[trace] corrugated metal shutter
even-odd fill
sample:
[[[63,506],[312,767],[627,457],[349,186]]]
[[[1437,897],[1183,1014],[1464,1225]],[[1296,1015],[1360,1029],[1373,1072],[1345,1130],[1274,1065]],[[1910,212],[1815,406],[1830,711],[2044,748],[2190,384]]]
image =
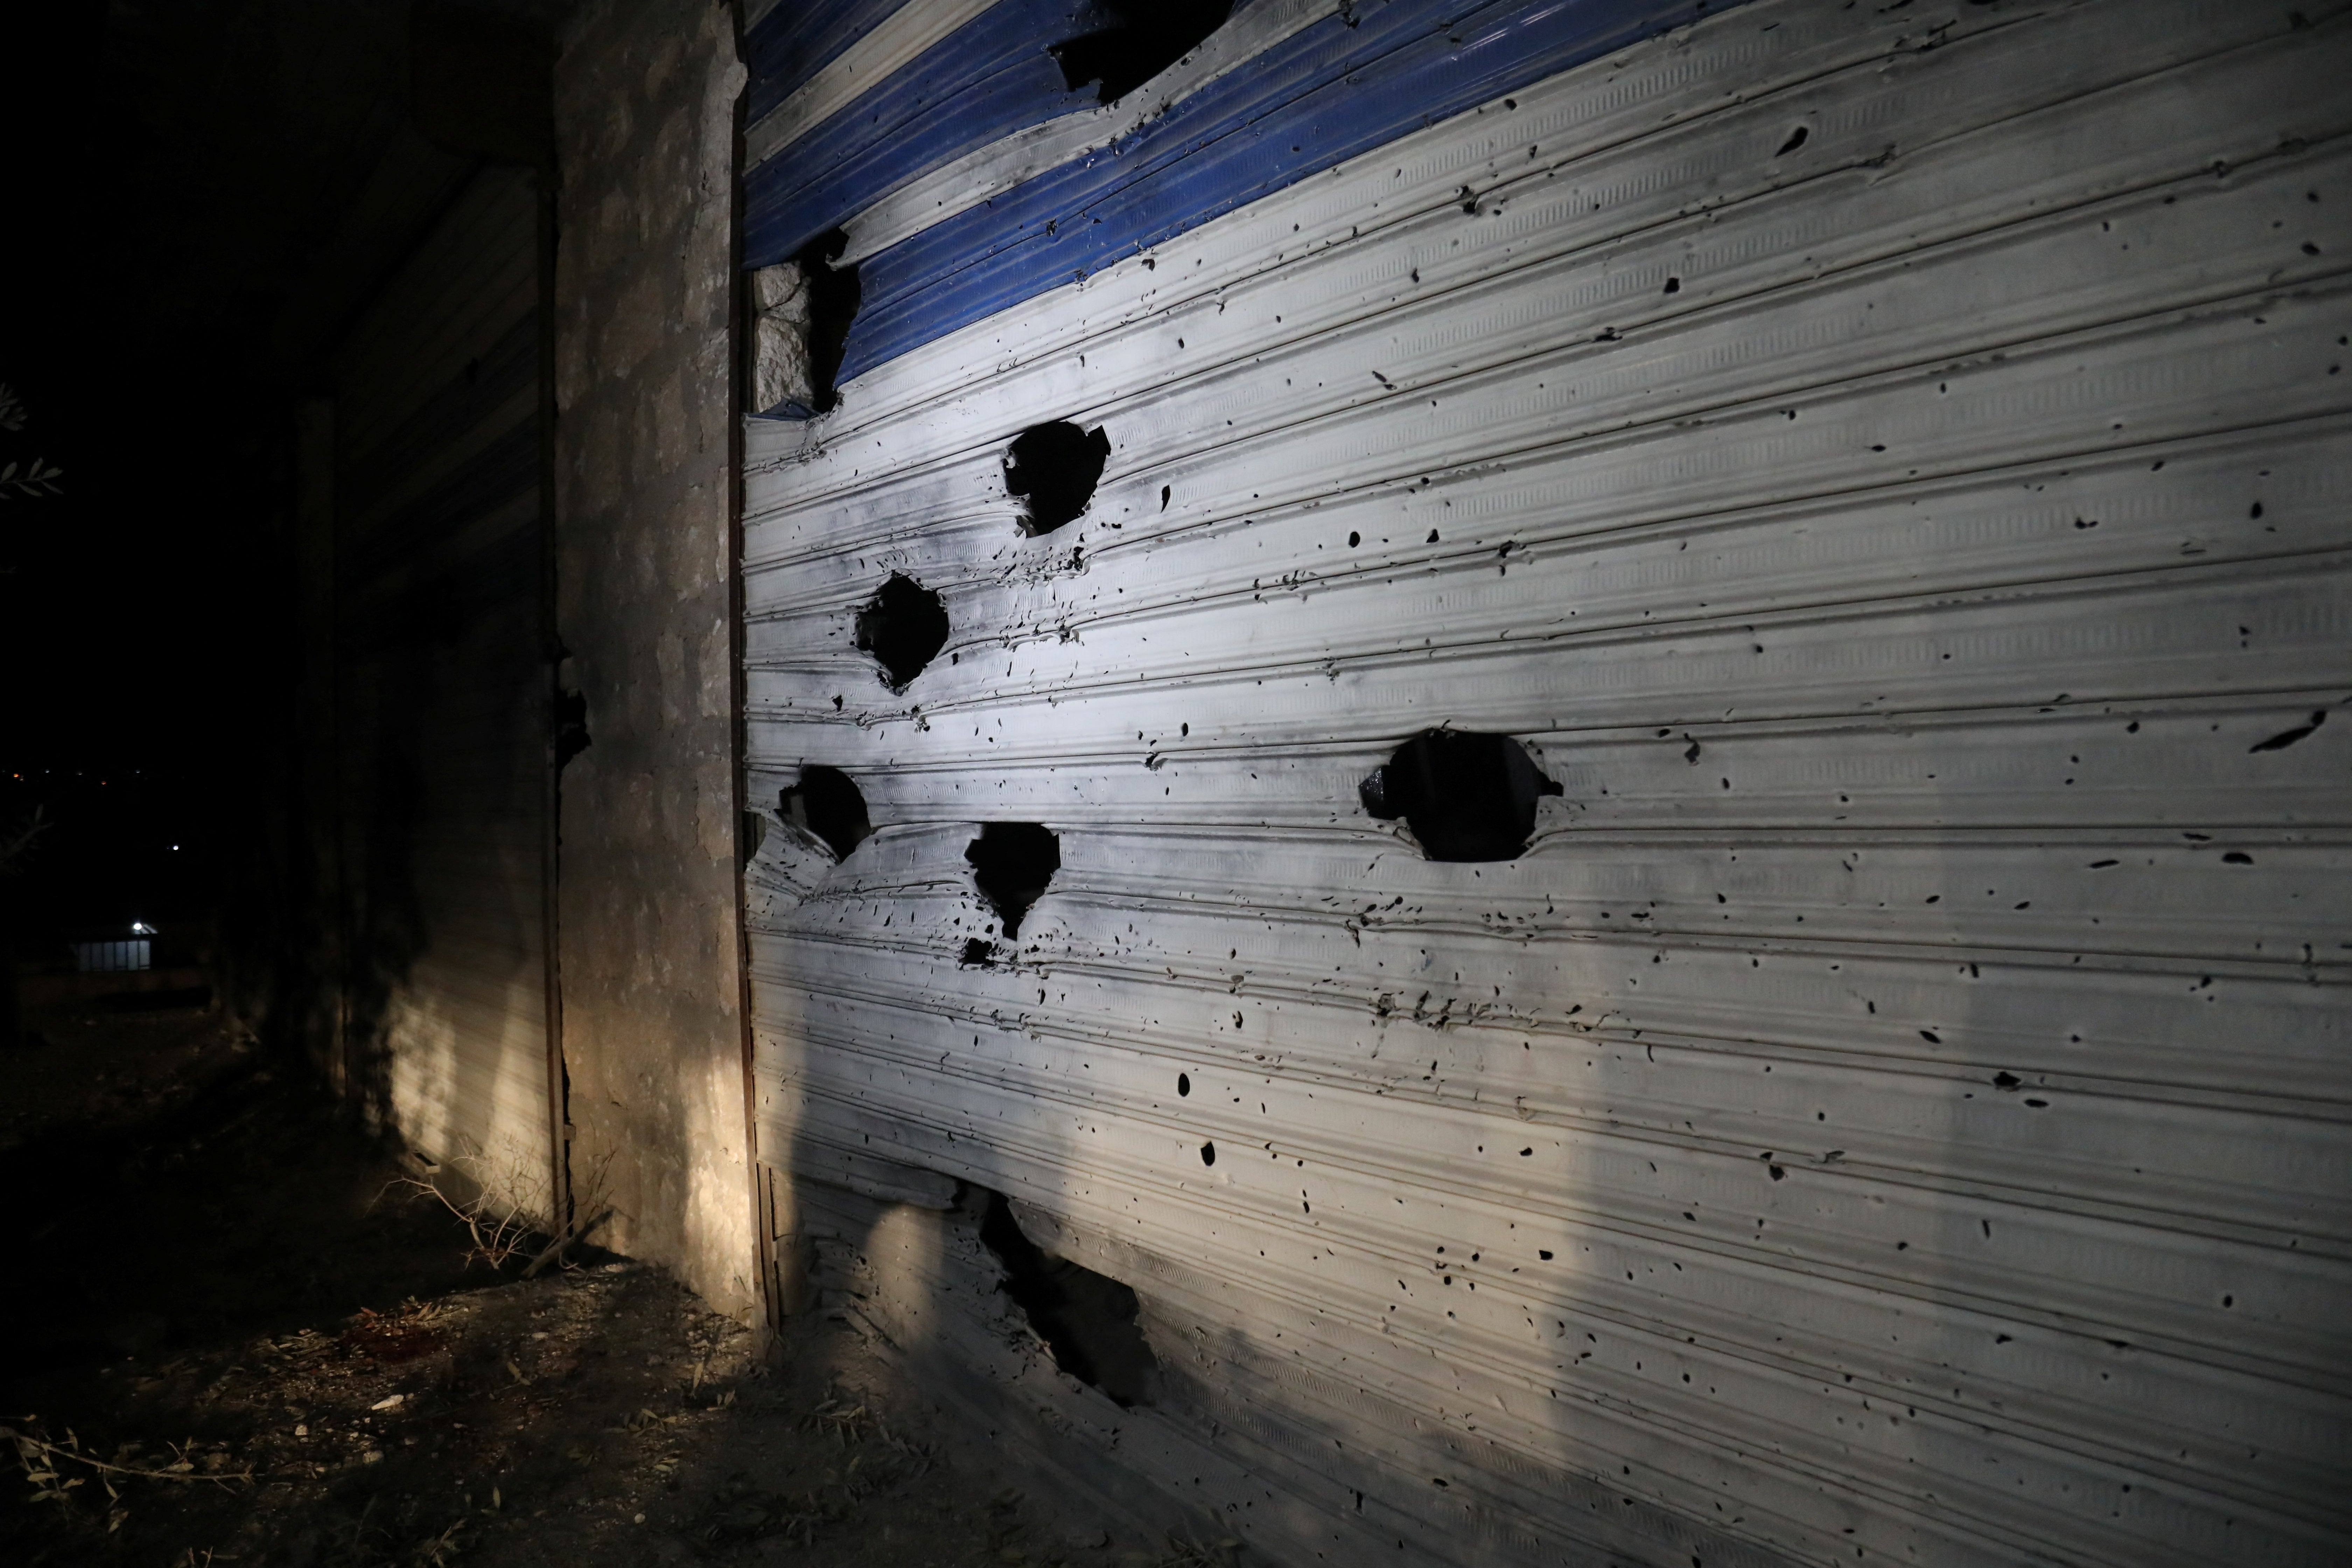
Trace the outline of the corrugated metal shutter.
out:
[[[548,1209],[551,1178],[544,904],[549,689],[541,644],[541,369],[539,203],[528,171],[493,168],[478,175],[357,324],[336,359],[339,718],[351,964],[347,1047],[358,1091],[387,1116],[411,1146],[539,1214]]]
[[[1396,4],[1326,8],[1220,79],[1243,108],[1171,111],[924,226],[904,193],[1096,112],[1034,95],[981,126],[930,107],[991,39],[950,37],[795,130],[746,181],[753,266],[840,226],[864,285],[837,412],[748,426],[744,588],[750,794],[767,805],[819,763],[856,782],[877,830],[840,863],[779,828],[750,876],[763,1161],[879,1191],[893,1163],[1007,1192],[1045,1243],[1135,1286],[1171,1379],[1166,1402],[1120,1417],[1129,1454],[1205,1440],[1248,1476],[1199,1500],[1279,1560],[1845,1562],[2324,1564],[2352,1552],[2347,884],[2352,313],[2352,31],[2344,14],[2192,3],[1890,6],[1763,0],[1649,41],[1664,9]],[[1447,864],[1364,806],[1359,784],[1433,726],[1513,736],[1557,785],[1515,859]],[[1004,465],[1012,440],[1051,420],[1106,433],[1108,465],[1076,522],[1025,538]],[[751,42],[772,115],[870,29],[877,62],[907,10],[784,7]],[[859,649],[859,615],[894,574],[942,596],[946,646],[900,690]],[[981,826],[1013,821],[1056,833],[1059,867],[1010,942],[966,858]],[[1316,163],[1304,135],[1354,115],[1389,129]],[[1489,57],[1546,63],[1540,80],[1462,68]],[[1556,29],[1572,10],[1601,44],[1579,55]]]

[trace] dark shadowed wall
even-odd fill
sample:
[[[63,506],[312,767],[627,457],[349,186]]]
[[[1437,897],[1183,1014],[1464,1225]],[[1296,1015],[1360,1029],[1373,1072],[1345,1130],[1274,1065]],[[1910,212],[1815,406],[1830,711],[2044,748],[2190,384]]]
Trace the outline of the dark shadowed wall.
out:
[[[551,1152],[546,995],[547,689],[543,644],[542,407],[539,175],[511,164],[476,172],[350,331],[331,361],[331,571],[323,582],[332,722],[324,737],[337,855],[317,889],[336,899],[342,995],[334,1059],[348,1094],[422,1154],[538,1216],[561,1209]],[[280,960],[308,985],[310,966]]]

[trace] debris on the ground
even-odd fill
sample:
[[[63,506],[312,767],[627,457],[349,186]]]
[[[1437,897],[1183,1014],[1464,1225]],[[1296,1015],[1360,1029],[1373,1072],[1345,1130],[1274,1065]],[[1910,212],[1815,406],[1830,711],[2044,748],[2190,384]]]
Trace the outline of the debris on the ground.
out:
[[[178,1568],[433,1568],[787,1563],[810,1568],[1225,1564],[1222,1544],[1120,1540],[1076,1498],[1039,1503],[994,1470],[989,1447],[959,1441],[878,1344],[848,1324],[812,1319],[777,1345],[711,1312],[657,1270],[577,1248],[526,1279],[546,1239],[485,1258],[478,1226],[403,1179],[398,1152],[351,1129],[295,1064],[273,1064],[210,1014],[42,1020],[47,1038],[74,1040],[85,1082],[45,1049],[0,1059],[0,1092],[40,1076],[39,1114],[12,1117],[0,1178],[60,1196],[0,1314],[0,1452],[16,1477],[0,1499],[0,1558],[13,1564],[167,1563]]]

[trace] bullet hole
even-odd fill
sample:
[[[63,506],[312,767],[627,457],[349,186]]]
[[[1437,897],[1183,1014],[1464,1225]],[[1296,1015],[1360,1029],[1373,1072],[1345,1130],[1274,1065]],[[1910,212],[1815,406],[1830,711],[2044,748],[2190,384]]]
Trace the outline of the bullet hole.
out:
[[[2005,1091],[2013,1091],[2021,1086],[2021,1079],[2015,1075],[2006,1071],[1996,1073],[1993,1081],[1997,1088]]]
[[[1160,1368],[1139,1323],[1139,1303],[1130,1287],[1074,1262],[1047,1255],[1023,1233],[1007,1199],[999,1192],[968,1188],[966,1201],[981,1200],[980,1237],[1006,1270],[1000,1288],[1019,1307],[1062,1371],[1099,1390],[1124,1409],[1155,1403]]]
[[[1098,82],[1098,101],[1110,104],[1174,64],[1223,24],[1232,10],[1232,0],[1099,0],[1117,19],[1115,25],[1053,45],[1047,51],[1060,68],[1066,88],[1074,91],[1090,82]]]
[[[1360,532],[1351,531],[1348,537],[1348,543],[1349,548],[1359,547],[1360,543]]]
[[[1809,129],[1801,124],[1794,129],[1787,139],[1776,152],[1775,156],[1780,156],[1795,151],[1804,145],[1809,137]]]
[[[815,237],[793,257],[807,280],[810,313],[807,332],[808,371],[811,403],[808,414],[826,414],[840,401],[835,381],[841,367],[851,326],[862,301],[862,285],[856,265],[834,266],[848,245],[846,234],[837,227]]]
[[[2248,853],[2232,851],[2225,853],[2221,858],[2225,864],[2252,866],[2255,862]]]
[[[1538,1257],[1542,1260],[1552,1260],[1554,1256],[1552,1251],[1546,1249],[1539,1249]]]
[[[1679,292],[1681,289],[1681,279],[1677,277],[1670,277],[1666,279],[1663,292],[1671,295]]]
[[[949,622],[940,596],[901,573],[892,573],[874,598],[859,609],[855,621],[854,646],[874,656],[883,668],[885,683],[895,692],[903,691],[940,651],[948,638]]]
[[[974,868],[975,886],[999,915],[1007,940],[1016,937],[1020,923],[1062,865],[1055,834],[1040,825],[1023,823],[984,824],[979,836],[968,845],[964,857]]]
[[[853,780],[843,771],[822,763],[803,766],[798,783],[780,792],[779,813],[786,820],[815,835],[832,849],[837,860],[844,860],[873,831],[864,796]]]
[[[1012,441],[1003,463],[1007,493],[1027,500],[1020,528],[1025,536],[1034,537],[1055,531],[1082,514],[1092,499],[1110,453],[1108,437],[1101,426],[1088,433],[1071,422],[1058,421],[1029,427]]]
[[[2280,751],[2292,747],[2315,731],[2325,721],[2326,716],[2325,710],[2315,710],[2311,713],[2309,722],[2283,731],[2255,744],[2249,748],[2249,754]]]
[[[1164,512],[1169,507],[1172,494],[1172,486],[1163,485],[1160,494],[1160,510]]]
[[[1216,1157],[1216,1152],[1213,1142],[1204,1142],[1200,1150],[1201,1160],[1205,1166],[1213,1166]]]
[[[587,726],[584,692],[558,689],[553,698],[553,726],[552,743],[556,768],[560,772],[568,763],[588,748],[591,741]]]
[[[964,942],[958,961],[961,967],[993,968],[995,951],[994,944],[979,938],[971,938]]]
[[[1402,817],[1430,860],[1456,862],[1512,860],[1524,851],[1534,825],[1538,798],[1562,794],[1560,785],[1538,770],[1522,743],[1511,736],[1432,729],[1403,743],[1386,764],[1360,782],[1360,799],[1368,815],[1386,821]]]
[[[1188,1097],[1191,1091],[1191,1085],[1188,1074],[1180,1072],[1177,1082],[1177,1089],[1180,1097]]]

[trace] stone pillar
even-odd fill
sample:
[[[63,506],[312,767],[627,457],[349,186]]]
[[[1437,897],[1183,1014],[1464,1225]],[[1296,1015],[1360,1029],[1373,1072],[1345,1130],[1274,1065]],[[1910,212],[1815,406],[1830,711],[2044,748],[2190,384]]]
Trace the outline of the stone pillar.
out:
[[[733,168],[737,102],[744,82],[730,6],[709,0],[593,0],[562,29],[554,86],[559,184],[555,272],[557,630],[569,654],[559,679],[583,700],[587,745],[563,767],[560,793],[560,963],[575,1213],[601,1201],[614,1215],[593,1238],[634,1257],[667,1265],[717,1309],[749,1321],[757,1312],[740,999],[732,611]]]

